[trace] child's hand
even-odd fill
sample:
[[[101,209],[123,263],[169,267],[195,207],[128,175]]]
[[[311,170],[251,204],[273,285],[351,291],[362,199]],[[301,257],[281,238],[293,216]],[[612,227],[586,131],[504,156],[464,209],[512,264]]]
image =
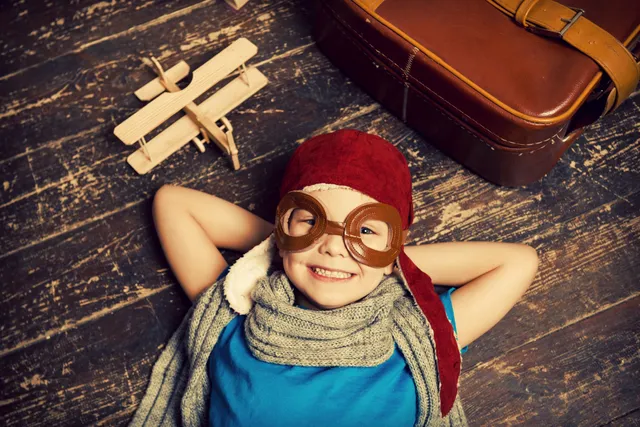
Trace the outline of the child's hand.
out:
[[[525,292],[535,277],[538,266],[538,259],[536,251],[527,245],[518,244],[483,242],[454,242],[405,247],[406,254],[421,270],[430,275],[434,284],[462,287],[451,294],[451,299],[455,315],[459,346],[464,347],[476,339],[496,324],[513,306]]]
[[[181,187],[166,185],[159,189],[155,196],[153,204],[153,217],[164,252],[174,273],[188,297],[193,301],[199,294],[214,282],[227,265],[218,249],[230,249],[245,252],[265,239],[272,231],[273,225],[244,209],[224,200],[203,192]]]

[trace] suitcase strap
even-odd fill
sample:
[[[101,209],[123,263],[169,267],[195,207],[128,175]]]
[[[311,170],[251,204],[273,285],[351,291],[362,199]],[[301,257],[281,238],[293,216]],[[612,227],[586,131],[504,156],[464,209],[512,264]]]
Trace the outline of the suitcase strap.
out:
[[[584,10],[565,6],[552,0],[486,0],[507,15],[513,17],[516,22],[528,30],[538,34],[563,40],[594,60],[606,72],[613,82],[614,86],[608,97],[607,103],[604,114],[618,107],[634,90],[640,78],[640,66],[624,45],[609,33],[584,17]]]

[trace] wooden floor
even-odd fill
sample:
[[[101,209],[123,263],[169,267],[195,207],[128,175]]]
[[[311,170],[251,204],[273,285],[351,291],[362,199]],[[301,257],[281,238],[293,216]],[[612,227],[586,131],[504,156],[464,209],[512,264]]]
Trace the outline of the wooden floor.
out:
[[[318,133],[349,127],[376,133],[396,143],[409,160],[415,183],[417,221],[410,238],[415,243],[468,240],[524,242],[536,247],[541,259],[539,276],[521,302],[491,331],[473,344],[463,361],[461,392],[471,425],[588,426],[640,426],[640,192],[640,97],[637,93],[615,113],[590,128],[544,180],[522,189],[494,187],[442,155],[351,83],[318,51],[310,35],[313,7],[306,2],[253,0],[238,13],[221,1],[176,0],[96,1],[10,0],[0,14],[1,35],[0,84],[0,281],[2,285],[0,359],[0,425],[125,425],[140,402],[153,362],[189,306],[169,270],[152,226],[151,201],[155,190],[168,182],[211,192],[273,220],[278,181],[289,155],[300,142]],[[241,35],[260,47],[255,60],[271,83],[229,116],[235,127],[242,168],[235,173],[214,146],[201,155],[194,146],[186,147],[148,175],[138,176],[125,162],[131,150],[114,137],[113,128],[141,106],[131,93],[154,75],[139,60],[153,54],[168,66],[182,59],[196,67]]]

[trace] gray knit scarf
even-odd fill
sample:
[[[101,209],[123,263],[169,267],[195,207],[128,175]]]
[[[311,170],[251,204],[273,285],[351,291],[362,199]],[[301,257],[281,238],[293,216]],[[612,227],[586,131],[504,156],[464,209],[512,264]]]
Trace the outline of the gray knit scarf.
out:
[[[412,374],[418,397],[418,410],[416,426],[466,426],[467,422],[459,397],[447,417],[440,417],[439,392],[434,342],[428,322],[399,278],[394,275],[388,276],[368,295],[359,301],[338,309],[322,311],[307,310],[294,306],[293,288],[284,272],[278,271],[258,282],[253,293],[254,306],[245,320],[245,337],[254,357],[271,363],[306,366],[375,366],[387,360],[394,351],[394,342],[398,345]],[[222,330],[235,315],[225,299],[221,280],[206,291],[189,312],[154,366],[147,391],[130,425],[168,426],[172,425],[207,426],[210,389],[206,368],[208,358]]]
[[[272,274],[271,279],[258,283],[253,293],[254,306],[245,321],[244,325],[247,344],[255,357],[266,362],[287,365],[310,366],[376,366],[387,360],[394,352],[394,342],[391,333],[391,321],[390,313],[396,300],[403,295],[403,288],[394,280],[383,280],[377,288],[362,300],[338,309],[321,311],[309,310],[294,306],[294,291],[283,271]]]

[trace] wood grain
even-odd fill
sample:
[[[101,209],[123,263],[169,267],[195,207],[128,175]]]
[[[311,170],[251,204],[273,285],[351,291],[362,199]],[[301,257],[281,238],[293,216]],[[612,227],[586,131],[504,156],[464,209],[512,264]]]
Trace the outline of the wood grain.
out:
[[[3,365],[7,369],[0,380],[0,422],[6,426],[77,425],[126,423],[143,395],[150,369],[157,355],[169,337],[168,333],[177,327],[185,313],[184,305],[178,303],[182,297],[173,292],[162,295],[152,295],[148,298],[82,325],[72,332],[58,335],[37,344],[28,354],[16,353],[3,358]]]
[[[588,426],[601,425],[637,409],[640,403],[640,357],[637,332],[640,327],[640,296],[636,296],[603,313],[589,317],[581,322],[556,332],[478,367],[462,376],[462,397],[469,419],[481,419],[484,425],[500,426],[505,425],[548,425],[550,420],[556,425]]]
[[[0,422],[5,425],[126,424],[144,391],[151,365],[189,306],[166,263],[153,228],[150,204],[155,191],[167,182],[218,194],[272,221],[279,180],[291,152],[309,136],[349,127],[379,134],[398,146],[407,158],[413,175],[416,221],[409,236],[413,243],[472,240],[492,240],[529,243],[538,250],[541,260],[539,276],[527,294],[499,324],[473,344],[463,361],[462,395],[473,425],[637,425],[638,416],[638,313],[640,169],[640,110],[638,92],[613,114],[590,127],[542,181],[512,190],[491,185],[447,158],[358,89],[319,53],[310,36],[312,4],[304,1],[253,1],[237,13],[220,1],[78,2],[73,7],[27,0],[13,5],[9,15],[2,14],[5,68],[0,68],[0,235],[0,269],[4,298],[0,300],[0,357],[6,373],[0,381]],[[201,154],[192,146],[185,147],[147,176],[137,176],[124,161],[131,152],[112,135],[114,126],[142,106],[132,92],[155,76],[140,63],[140,57],[154,55],[168,66],[185,59],[194,69],[241,35],[259,47],[255,62],[271,83],[228,116],[234,125],[242,169],[234,173],[215,149]],[[19,50],[31,43],[37,55],[23,56]],[[84,16],[85,27],[78,27],[76,16]],[[232,262],[239,254],[228,252],[224,255]]]
[[[636,427],[640,426],[640,407],[639,407],[619,417],[614,419],[605,425],[615,427]]]
[[[3,12],[0,16],[0,24],[3,30],[0,40],[4,45],[0,55],[0,79],[5,79],[13,75],[19,75],[22,70],[32,67],[70,52],[81,52],[91,46],[107,40],[124,40],[135,36],[137,32],[153,26],[162,24],[199,8],[207,7],[214,1],[180,0],[132,2],[122,0],[110,1],[82,0],[74,2],[73,7],[61,2],[33,0],[12,0],[3,5]],[[225,10],[219,10],[219,14],[224,14]]]
[[[150,200],[154,190],[166,182],[185,184],[209,191],[247,207],[269,199],[265,182],[277,182],[278,172],[289,154],[284,146],[275,151],[269,142],[256,139],[251,155],[266,158],[281,158],[279,165],[257,163],[234,174],[224,165],[224,159],[217,160],[212,172],[184,181],[185,176],[162,177],[149,180],[150,187],[146,195],[127,191],[126,187],[118,191],[121,204],[129,194],[138,198],[100,218],[95,218],[58,237],[34,246],[39,255],[29,262],[23,262],[21,252],[6,257],[6,262],[17,267],[10,270],[14,280],[9,289],[17,295],[28,285],[30,303],[18,310],[10,299],[5,305],[6,323],[7,333],[1,338],[6,350],[41,337],[49,331],[54,331],[76,318],[83,318],[93,310],[93,305],[107,306],[132,297],[133,283],[125,283],[120,288],[108,287],[111,283],[134,277],[147,287],[153,288],[158,283],[154,271],[166,268],[151,229]],[[412,231],[411,238],[414,242],[458,240],[497,240],[522,241],[526,238],[546,256],[548,250],[569,255],[557,264],[569,271],[580,271],[582,263],[572,257],[584,249],[586,236],[593,241],[605,233],[612,235],[607,241],[623,247],[637,229],[632,207],[626,203],[612,203],[618,201],[613,195],[604,193],[595,202],[609,202],[593,215],[570,222],[586,224],[613,222],[609,228],[582,231],[569,241],[570,247],[551,244],[558,234],[569,236],[576,233],[576,226],[567,230],[562,227],[548,229],[592,208],[585,198],[578,209],[553,211],[557,200],[575,194],[560,186],[556,188],[566,190],[551,197],[533,197],[508,190],[512,195],[507,203],[494,204],[491,200],[500,200],[504,190],[483,182],[475,176],[459,168],[450,168],[454,174],[466,177],[460,185],[473,187],[453,203],[454,211],[445,198],[438,198],[438,193],[450,191],[437,189],[442,181],[451,185],[451,179],[438,177],[423,182],[416,200],[438,199],[431,203],[428,214],[422,216],[417,209],[419,219]],[[414,136],[407,137],[406,129],[384,111],[377,111],[340,123],[373,131],[372,126],[366,126],[379,114],[386,129],[396,129],[398,136],[391,131],[383,134],[407,153],[433,152],[434,161],[450,163]],[[555,265],[543,263],[541,273],[550,287],[566,279],[566,273],[560,273]],[[105,200],[104,190],[90,201],[95,213],[103,206],[112,210],[113,198]],[[600,187],[574,181],[583,193],[596,192]],[[189,174],[187,156],[194,156],[195,149],[188,150],[181,160],[183,173]],[[620,298],[627,296],[627,288],[619,287],[611,291]],[[67,234],[82,236],[93,235],[92,239],[69,236],[61,246],[55,243]],[[115,166],[125,176],[132,174],[120,160]],[[71,262],[59,262],[59,253],[74,254]],[[89,276],[73,265],[90,266],[93,273]],[[594,253],[594,260],[619,261],[606,259],[606,252]],[[30,326],[24,326],[25,320],[33,316],[40,321]],[[271,221],[273,209],[260,212]],[[527,228],[520,227],[518,222],[527,217]],[[43,263],[52,265],[48,269],[39,268]],[[68,214],[74,211],[68,206],[63,211]],[[522,339],[520,335],[513,338],[515,343]],[[109,236],[107,241],[94,236]],[[115,253],[109,249],[114,246],[119,250]],[[71,289],[83,289],[77,294]],[[59,292],[57,299],[51,293]],[[37,274],[38,269],[47,274]],[[470,217],[465,211],[474,212]],[[125,286],[129,291],[121,292]]]
[[[0,81],[0,136],[6,143],[0,155],[1,160],[32,151],[43,144],[80,134],[101,123],[110,122],[115,126],[143,105],[132,93],[155,75],[142,64],[141,58],[154,56],[169,68],[180,60],[186,61],[194,70],[236,39],[242,36],[254,41],[260,51],[249,63],[254,65],[298,53],[300,48],[311,43],[308,25],[300,19],[299,10],[289,3],[262,1],[225,19],[212,20],[210,8],[194,9],[188,14],[163,24],[146,28],[136,35],[136,39],[127,41],[116,39],[103,41],[77,53],[71,53],[29,69],[17,76]],[[274,24],[277,14],[279,26]],[[161,45],[154,40],[163,40]],[[16,132],[16,127],[20,127],[21,132]],[[67,126],[59,126],[63,121]],[[10,134],[13,138],[4,138]]]

